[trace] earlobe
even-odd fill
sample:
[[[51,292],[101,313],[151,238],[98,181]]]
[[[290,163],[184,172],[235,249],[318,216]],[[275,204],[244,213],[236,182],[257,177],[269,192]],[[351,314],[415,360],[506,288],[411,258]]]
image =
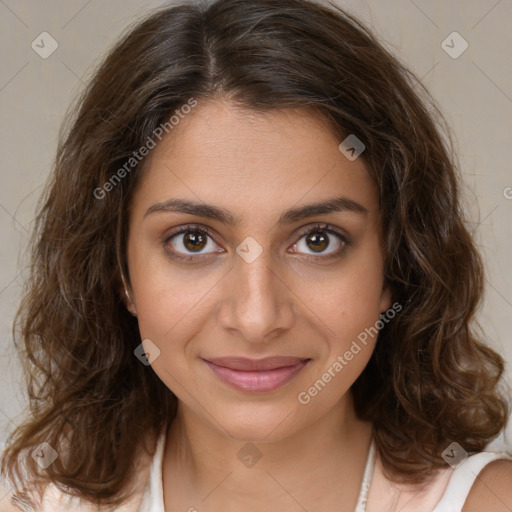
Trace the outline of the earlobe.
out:
[[[123,286],[120,291],[122,299],[122,301],[127,309],[133,316],[137,316],[137,312],[133,301],[130,294],[127,289]]]
[[[389,309],[390,309],[392,301],[392,297],[391,292],[388,286],[385,286],[382,292],[380,304],[380,312],[383,313]]]
[[[137,316],[137,312],[134,304],[132,300],[128,291],[128,290],[125,289],[125,294],[127,298],[129,304],[128,307],[127,305],[128,309],[133,316]]]

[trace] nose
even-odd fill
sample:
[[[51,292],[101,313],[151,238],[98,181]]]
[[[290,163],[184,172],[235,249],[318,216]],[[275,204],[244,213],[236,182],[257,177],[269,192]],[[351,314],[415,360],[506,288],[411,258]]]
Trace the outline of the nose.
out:
[[[290,329],[294,321],[293,293],[286,283],[284,274],[278,271],[277,265],[272,263],[270,251],[264,251],[257,259],[249,263],[239,256],[235,258],[234,267],[229,273],[228,280],[224,283],[223,296],[219,314],[220,325],[232,335],[253,344],[265,344]]]

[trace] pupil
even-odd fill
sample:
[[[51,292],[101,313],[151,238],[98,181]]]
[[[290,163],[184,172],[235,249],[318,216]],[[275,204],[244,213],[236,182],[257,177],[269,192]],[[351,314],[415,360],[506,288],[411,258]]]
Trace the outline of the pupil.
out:
[[[205,246],[205,241],[204,236],[200,233],[190,232],[185,235],[184,242],[185,246],[190,250],[194,251],[195,250],[200,250]]]
[[[317,232],[316,232],[309,235],[307,241],[312,243],[314,247],[310,247],[316,251],[318,248],[318,253],[326,249],[328,245],[328,239],[324,234]]]

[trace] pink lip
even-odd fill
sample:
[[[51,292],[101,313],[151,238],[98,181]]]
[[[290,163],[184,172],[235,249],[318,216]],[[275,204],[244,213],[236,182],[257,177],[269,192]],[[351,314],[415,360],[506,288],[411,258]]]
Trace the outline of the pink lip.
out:
[[[229,384],[238,390],[260,392],[271,391],[280,387],[292,379],[310,360],[293,357],[272,357],[256,360],[234,357],[227,358],[217,358],[203,361],[210,367],[221,380]]]

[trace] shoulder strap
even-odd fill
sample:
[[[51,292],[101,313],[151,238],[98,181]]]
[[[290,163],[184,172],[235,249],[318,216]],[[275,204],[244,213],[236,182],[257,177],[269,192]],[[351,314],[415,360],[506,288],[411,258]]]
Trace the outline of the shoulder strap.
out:
[[[473,484],[481,471],[486,465],[495,460],[504,459],[512,460],[512,456],[504,452],[480,452],[480,453],[470,456],[458,466],[454,470],[442,498],[432,512],[460,512],[464,504]]]
[[[163,493],[162,470],[163,455],[166,438],[166,430],[164,427],[158,439],[155,453],[151,462],[148,481],[147,480],[140,506],[137,512],[156,512],[163,511]]]

